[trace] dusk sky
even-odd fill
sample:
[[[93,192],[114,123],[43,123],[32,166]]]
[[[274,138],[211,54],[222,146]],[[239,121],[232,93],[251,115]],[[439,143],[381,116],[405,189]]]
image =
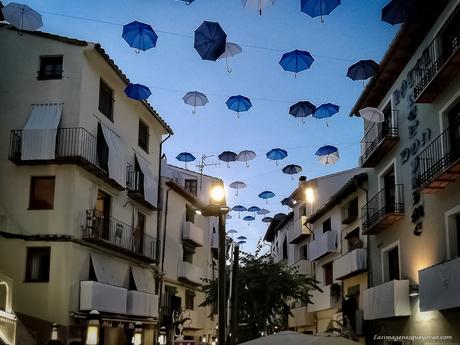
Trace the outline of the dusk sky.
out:
[[[203,154],[215,156],[208,158],[208,163],[218,163],[217,156],[222,151],[254,150],[258,156],[247,169],[241,162],[207,167],[204,172],[223,179],[227,185],[238,179],[249,185],[237,198],[234,190],[227,189],[229,207],[238,204],[268,208],[272,216],[278,212],[289,212],[288,208],[280,204],[280,200],[289,195],[298,182],[298,175],[293,179],[280,171],[286,164],[297,164],[303,167],[302,175],[312,178],[357,166],[363,129],[362,119],[348,117],[350,110],[363,88],[363,82],[349,80],[346,75],[347,67],[361,59],[372,59],[379,62],[399,27],[380,21],[380,10],[389,0],[346,0],[321,22],[320,18],[311,18],[300,11],[300,0],[279,0],[267,7],[261,17],[254,8],[243,8],[241,0],[197,0],[187,7],[183,1],[169,0],[133,0],[83,1],[38,0],[24,2],[42,14],[44,31],[100,43],[132,81],[150,87],[152,94],[148,100],[173,129],[175,135],[167,141],[164,149],[169,163],[183,167],[174,157],[182,151],[190,152],[198,159],[186,167],[193,170]],[[219,22],[227,35],[227,41],[242,45],[243,53],[228,60],[233,73],[227,73],[224,59],[216,62],[203,61],[193,47],[193,32],[205,20]],[[150,24],[159,36],[156,48],[137,53],[121,38],[122,26],[134,20]],[[316,105],[328,102],[340,105],[340,113],[327,121],[308,118],[304,123],[288,114],[289,106],[301,100],[307,100]],[[308,50],[315,59],[310,69],[296,75],[284,71],[278,63],[283,53],[295,49]],[[228,229],[237,229],[239,235],[248,236],[248,242],[242,249],[252,249],[267,227],[259,217],[249,225],[234,212],[227,225]],[[341,159],[333,166],[322,167],[313,154],[316,150],[325,144],[338,146]],[[253,107],[238,119],[235,113],[227,109],[225,102],[229,96],[239,94],[250,97]],[[183,104],[182,97],[186,92],[196,90],[207,94],[209,103],[192,114],[192,107]],[[288,157],[277,166],[265,157],[265,153],[276,146],[288,150]],[[267,203],[256,196],[264,190],[271,190],[277,195]]]

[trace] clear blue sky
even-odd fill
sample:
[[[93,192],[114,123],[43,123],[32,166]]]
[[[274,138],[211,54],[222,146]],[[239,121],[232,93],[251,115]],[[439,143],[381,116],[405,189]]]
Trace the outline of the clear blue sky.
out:
[[[248,186],[237,198],[231,189],[228,195],[229,205],[241,204],[247,207],[254,205],[268,208],[272,213],[289,212],[288,208],[280,205],[280,200],[288,195],[297,183],[297,176],[294,180],[280,171],[284,165],[294,163],[303,166],[302,175],[312,178],[357,166],[362,132],[362,120],[347,115],[363,88],[362,82],[352,81],[345,76],[348,66],[361,59],[373,59],[379,62],[398,28],[380,21],[380,10],[389,0],[345,0],[322,24],[319,18],[313,19],[300,11],[300,0],[278,0],[273,7],[269,5],[261,17],[253,8],[243,8],[241,0],[196,0],[190,7],[177,0],[113,0],[97,1],[25,0],[27,4],[42,13],[45,31],[100,43],[133,82],[148,85],[153,93],[149,101],[174,130],[175,136],[166,142],[165,151],[170,163],[184,166],[174,158],[180,151],[192,152],[198,159],[203,154],[216,155],[209,162],[217,162],[217,154],[225,150],[238,151],[245,149],[254,150],[259,156],[246,168],[242,162],[206,168],[205,173],[222,178],[228,184],[235,180],[243,180]],[[193,32],[205,20],[218,21],[227,34],[228,41],[243,45],[243,53],[230,60],[232,74],[227,73],[224,61],[213,62],[202,61],[193,47]],[[122,25],[135,20],[151,24],[159,36],[156,48],[136,54],[121,37]],[[308,100],[317,105],[328,101],[340,105],[340,113],[328,121],[329,126],[323,121],[310,118],[304,124],[288,115],[289,106],[300,100]],[[296,75],[282,70],[278,63],[282,53],[295,49],[308,50],[315,60],[311,68]],[[266,229],[259,216],[250,226],[234,213],[226,226],[249,238],[245,249],[253,249],[256,242]],[[341,160],[333,166],[325,167],[319,164],[314,156],[316,149],[325,144],[336,145],[340,150]],[[253,107],[239,118],[225,107],[227,96],[242,94],[252,99]],[[192,108],[184,104],[181,98],[186,91],[197,90],[207,94],[210,102],[192,115]],[[265,158],[265,153],[274,146],[288,150],[288,157],[277,166]],[[256,196],[264,190],[271,190],[277,195],[267,203]],[[95,19],[107,23],[83,20],[71,16]],[[187,168],[194,168],[194,164],[189,163]]]

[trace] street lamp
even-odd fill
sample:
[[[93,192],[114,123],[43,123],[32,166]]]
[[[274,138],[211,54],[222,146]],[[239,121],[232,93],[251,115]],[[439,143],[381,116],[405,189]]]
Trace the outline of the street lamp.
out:
[[[99,341],[99,319],[100,315],[98,311],[97,310],[93,310],[89,313],[88,320],[88,324],[86,341],[86,345],[97,345]]]
[[[306,199],[308,203],[313,204],[314,202],[315,197],[314,196],[314,191],[311,187],[307,187],[305,191]]]
[[[136,322],[135,325],[135,327],[133,339],[133,345],[142,345],[143,326],[141,322]]]

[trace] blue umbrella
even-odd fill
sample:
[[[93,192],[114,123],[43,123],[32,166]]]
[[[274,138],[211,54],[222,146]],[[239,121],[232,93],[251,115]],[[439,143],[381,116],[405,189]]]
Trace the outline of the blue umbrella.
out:
[[[240,95],[235,95],[237,96],[231,96],[226,102],[228,109],[232,110],[236,112],[237,112],[237,117],[239,117],[239,113],[242,112],[249,110],[252,106],[252,104],[250,101],[250,99],[244,96]]]
[[[240,236],[236,238],[239,240],[245,240],[248,238],[244,236]]]
[[[289,114],[293,116],[298,118],[298,117],[302,118],[302,123],[304,123],[304,118],[314,113],[316,109],[315,105],[307,101],[300,101],[290,106],[289,110]]]
[[[293,175],[300,173],[302,170],[301,166],[292,164],[285,166],[282,170],[282,172],[286,174],[291,175],[291,179],[293,179]]]
[[[354,64],[349,67],[347,73],[347,77],[353,80],[365,80],[375,75],[380,67],[375,61],[368,59],[370,60],[361,60]]]
[[[324,22],[323,17],[325,15],[329,15],[337,6],[341,4],[341,0],[301,0],[301,11],[307,14],[313,18],[320,16],[321,18],[321,22]]]
[[[264,217],[262,220],[262,222],[267,223],[269,223],[273,221],[273,218],[271,217]]]
[[[229,214],[227,214],[226,217],[226,219],[230,219],[233,217]]]
[[[227,234],[232,234],[237,233],[237,231],[233,229],[231,229],[227,231]]]
[[[239,246],[240,245],[244,244],[247,242],[243,240],[241,240],[237,242]]]
[[[193,4],[192,3],[196,0],[179,0],[185,3],[187,5]]]
[[[241,205],[237,205],[232,208],[232,211],[234,211],[238,212],[238,218],[240,218],[240,213],[243,212],[247,211],[247,208]]]
[[[289,198],[285,198],[281,200],[281,204],[284,206],[288,206],[290,202],[290,199]]]
[[[267,158],[271,160],[275,160],[276,161],[276,165],[279,165],[278,161],[283,159],[287,157],[288,156],[287,151],[284,150],[279,148],[275,148],[266,153]]]
[[[272,218],[275,220],[280,220],[286,216],[286,214],[284,213],[278,213]]]
[[[227,36],[219,24],[220,23],[214,22],[205,21],[195,30],[194,43],[194,47],[197,51],[203,60],[215,61],[225,52],[226,44],[226,40]]]
[[[124,90],[125,94],[130,98],[137,100],[144,100],[148,98],[151,94],[151,92],[149,88],[148,87],[141,84],[134,84],[130,83]]]
[[[381,16],[381,20],[393,25],[407,22],[416,12],[417,7],[416,5],[416,1],[410,0],[392,0],[382,9]]]
[[[316,110],[313,115],[314,118],[319,119],[327,118],[332,116],[338,113],[340,108],[339,106],[331,103],[324,103],[326,104],[322,104],[316,108]],[[326,124],[328,127],[327,121],[326,119]]]
[[[122,36],[127,43],[132,47],[137,49],[137,53],[141,50],[144,51],[156,46],[158,36],[155,32],[150,25],[138,21],[134,21],[130,23],[123,26],[123,31]]]
[[[233,152],[229,151],[225,151],[218,155],[218,159],[222,161],[227,162],[227,166],[228,168],[230,167],[229,162],[231,162],[236,161],[237,157],[237,154]]]
[[[242,219],[245,221],[248,221],[248,226],[249,224],[250,221],[254,221],[255,219],[255,217],[251,216],[246,216]]]
[[[202,93],[197,91],[190,91],[185,94],[182,98],[185,104],[186,104],[190,105],[194,107],[192,113],[196,113],[196,107],[199,106],[203,106],[208,103],[208,100],[205,94]]]
[[[176,156],[176,159],[182,162],[185,162],[185,168],[187,163],[195,160],[196,159],[191,153],[185,152],[183,152]]]
[[[270,211],[266,209],[263,208],[261,209],[256,213],[259,215],[266,215],[266,214],[270,213]]]
[[[266,201],[266,203],[268,203],[268,199],[271,198],[272,198],[276,195],[271,191],[265,191],[261,193],[258,196],[259,198],[267,200]]]
[[[316,151],[315,155],[319,157],[320,164],[321,163],[325,165],[330,165],[335,163],[340,157],[339,158],[338,148],[334,146],[328,145],[326,145],[321,147]]]
[[[310,68],[314,60],[310,53],[306,51],[302,51],[296,49],[296,50],[285,53],[280,60],[279,63],[285,71],[295,72],[295,77],[297,73]]]
[[[247,211],[249,212],[253,212],[255,217],[256,212],[260,211],[260,208],[256,206],[252,206],[250,207],[249,207]]]

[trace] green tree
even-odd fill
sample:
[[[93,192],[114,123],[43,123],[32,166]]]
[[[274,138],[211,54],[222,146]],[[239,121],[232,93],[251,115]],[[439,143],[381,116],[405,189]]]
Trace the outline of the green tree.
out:
[[[285,261],[275,262],[269,253],[262,253],[262,245],[258,244],[255,254],[241,252],[238,275],[238,294],[239,338],[240,342],[256,338],[263,332],[267,334],[286,329],[288,316],[292,315],[290,309],[290,301],[302,301],[305,305],[311,303],[311,290],[316,289],[321,291],[317,285],[317,281],[307,275],[301,274],[294,268],[288,266]],[[217,279],[215,280],[206,280],[203,287],[206,297],[201,306],[217,305]],[[229,268],[227,268],[227,292],[229,288]]]

